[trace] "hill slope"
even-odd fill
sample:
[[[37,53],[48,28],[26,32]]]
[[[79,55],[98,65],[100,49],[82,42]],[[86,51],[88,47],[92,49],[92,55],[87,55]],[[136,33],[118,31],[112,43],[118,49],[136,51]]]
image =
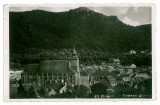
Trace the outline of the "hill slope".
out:
[[[73,48],[74,45],[78,49],[90,49],[94,51],[112,52],[127,51],[131,49],[140,50],[147,49],[151,49],[151,24],[136,27],[130,26],[123,23],[115,16],[106,16],[102,14],[93,11],[86,8],[80,8],[74,9],[66,12],[54,13],[41,10],[36,10],[24,12],[10,12],[9,15],[10,33],[9,31],[10,37],[10,51],[15,53],[20,52],[26,49],[36,48],[37,49],[68,48]]]

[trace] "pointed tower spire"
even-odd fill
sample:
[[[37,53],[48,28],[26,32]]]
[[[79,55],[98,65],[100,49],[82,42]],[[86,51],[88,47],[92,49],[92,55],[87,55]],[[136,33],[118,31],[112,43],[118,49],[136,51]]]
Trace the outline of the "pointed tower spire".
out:
[[[74,46],[73,53],[73,54],[77,54],[76,49],[75,51],[75,47]]]
[[[78,58],[77,53],[75,49],[75,47],[74,47],[72,55],[72,57],[77,59]]]

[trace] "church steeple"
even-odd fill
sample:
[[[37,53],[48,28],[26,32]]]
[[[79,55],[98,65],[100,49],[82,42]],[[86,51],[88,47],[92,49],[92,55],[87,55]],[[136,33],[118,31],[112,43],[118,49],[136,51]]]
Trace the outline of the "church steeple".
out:
[[[74,47],[72,55],[72,58],[77,59],[78,59],[77,53],[75,49],[75,47]]]
[[[75,49],[75,46],[72,53],[72,58],[70,59],[70,63],[71,67],[78,73],[76,75],[77,79],[75,84],[79,84],[80,76],[79,63],[79,61],[77,53]]]

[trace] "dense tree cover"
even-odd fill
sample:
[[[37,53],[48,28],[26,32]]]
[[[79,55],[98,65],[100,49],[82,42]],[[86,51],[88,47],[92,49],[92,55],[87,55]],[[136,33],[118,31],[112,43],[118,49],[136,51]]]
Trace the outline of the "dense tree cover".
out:
[[[28,98],[37,98],[37,97],[34,87],[30,87],[28,91],[26,89],[22,84],[21,78],[18,82],[19,86],[18,85],[17,91],[15,96],[12,95],[12,93],[10,93],[11,98],[17,98],[21,99]]]
[[[9,21],[10,27],[9,25],[10,48],[10,57],[12,62],[16,62],[27,63],[37,62],[41,59],[57,59],[66,58],[70,56],[69,50],[75,46],[78,51],[80,58],[80,60],[91,64],[95,62],[100,63],[102,59],[108,61],[108,55],[117,55],[122,52],[132,50],[130,49],[138,50],[142,50],[146,49],[151,50],[151,24],[147,25],[139,26],[135,27],[127,25],[121,22],[117,17],[113,16],[106,16],[87,9],[78,8],[78,9],[71,10],[67,12],[62,12],[58,13],[48,12],[40,10],[36,10],[24,12],[9,12]]]
[[[107,95],[107,88],[109,88],[105,85],[101,83],[97,83],[93,85],[92,85],[91,89],[91,93],[93,97],[97,96],[97,94],[100,98],[101,95]]]
[[[29,91],[28,92],[28,98],[37,98],[36,93],[34,89],[34,87],[30,87]]]
[[[44,87],[40,87],[40,88],[41,89],[37,90],[38,94],[42,97],[46,97],[45,94],[46,96],[45,92]]]
[[[120,57],[121,65],[129,65],[134,64],[139,67],[144,66],[152,66],[152,55],[148,54],[137,54],[135,55],[124,55]]]
[[[76,94],[78,98],[84,98],[88,97],[89,93],[89,88],[87,88],[87,87],[83,85],[79,85],[76,90]]]
[[[22,84],[21,79],[19,81],[19,85],[17,89],[16,99],[17,98],[27,98],[28,96],[27,97],[27,92]]]
[[[135,98],[139,97],[140,98],[141,98],[140,95],[142,95],[142,98],[147,97],[150,98],[152,97],[152,79],[149,79],[142,81],[133,85],[134,86],[130,86],[126,84],[119,84],[114,87],[114,92],[113,94],[115,98],[120,98],[124,97],[123,98],[127,96],[127,95],[135,95]],[[148,95],[149,96],[144,96],[144,95]],[[131,97],[134,98],[133,96]]]
[[[10,56],[10,61],[13,63],[27,64],[30,63],[38,63],[42,60],[48,59],[52,60],[52,59],[56,60],[57,59],[70,59],[72,57],[73,49],[69,48],[71,49],[55,49],[57,48],[50,50],[46,50],[42,49],[40,50],[36,49],[26,50],[22,52],[24,53],[11,53]],[[111,54],[103,52],[96,52],[98,51],[93,52],[90,50],[77,50],[78,56],[81,63],[86,64],[100,64],[103,62],[101,61],[109,62],[109,57]],[[11,68],[13,68],[12,65],[11,66],[10,64]],[[15,66],[14,64],[13,66]],[[20,66],[21,68],[21,65]]]
[[[78,56],[81,64],[91,65],[94,64],[101,65],[102,63],[103,62],[110,63],[114,62],[112,60],[112,58],[116,57],[120,58],[120,61],[121,65],[129,65],[134,64],[138,67],[145,66],[151,66],[152,64],[152,55],[148,54],[143,54],[129,55],[122,54],[118,56],[114,56],[114,54],[102,52],[94,51],[94,52],[90,50],[77,50]],[[61,59],[70,59],[72,56],[72,50],[74,49],[55,49],[57,48],[50,50],[40,50],[36,49],[28,50],[23,51],[23,53],[11,53],[10,56],[10,63],[17,63],[17,65],[14,65],[10,64],[10,66],[12,69],[16,68],[18,69],[23,68],[23,65],[31,63],[38,63],[42,60],[48,59],[52,60]]]
[[[126,85],[122,84],[119,84],[115,86],[114,89],[114,93],[113,93],[115,98],[124,98],[126,94],[127,95],[135,95],[139,94],[135,88],[131,87],[130,86],[125,84]],[[133,98],[133,97],[132,96],[132,98]]]
[[[137,90],[139,94],[149,95],[152,96],[152,79],[149,79],[145,80],[139,83],[138,85],[138,89]]]

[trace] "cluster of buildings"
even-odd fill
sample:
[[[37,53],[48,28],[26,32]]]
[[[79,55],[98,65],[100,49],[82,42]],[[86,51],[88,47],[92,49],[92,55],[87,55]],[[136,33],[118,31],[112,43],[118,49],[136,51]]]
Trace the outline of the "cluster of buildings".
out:
[[[152,77],[152,72],[151,67],[138,68],[135,64],[132,64],[128,66],[123,66],[120,64],[120,60],[118,58],[114,58],[113,61],[113,63],[108,63],[102,62],[102,64],[100,65],[96,65],[86,66],[82,65],[82,67],[80,67],[82,70],[87,72],[89,76],[90,80],[90,85],[92,85],[100,82],[105,84],[109,87],[108,90],[110,90],[114,91],[114,87],[118,84],[127,84],[127,85],[135,88],[136,90],[137,88],[137,84],[145,80],[151,79]]]
[[[96,84],[97,83],[101,83],[107,86],[108,87],[107,91],[113,91],[114,87],[118,84],[122,84],[127,83],[131,85],[133,85],[135,82],[140,81],[144,79],[148,79],[152,77],[151,76],[144,72],[143,73],[139,72],[138,68],[133,64],[130,66],[126,66],[124,67],[120,65],[120,60],[118,59],[113,59],[113,63],[107,63],[103,62],[102,65],[97,66],[97,65],[88,66],[80,65],[79,66],[79,61],[76,50],[74,49],[73,48],[72,58],[67,60],[46,60],[42,61],[38,64],[27,64],[23,71],[18,74],[20,75],[13,78],[12,74],[11,76],[11,80],[17,80],[21,79],[23,86],[27,89],[31,88],[29,87],[34,87],[35,91],[41,89],[39,88],[43,87],[46,95],[48,97],[55,95],[57,93],[62,94],[60,93],[64,93],[69,90],[73,91],[70,89],[76,86],[83,85],[90,89],[92,85]],[[13,89],[12,88],[15,88],[19,86],[17,85],[13,85],[18,83],[11,82],[11,90],[15,90]],[[133,50],[131,53],[135,53]]]

